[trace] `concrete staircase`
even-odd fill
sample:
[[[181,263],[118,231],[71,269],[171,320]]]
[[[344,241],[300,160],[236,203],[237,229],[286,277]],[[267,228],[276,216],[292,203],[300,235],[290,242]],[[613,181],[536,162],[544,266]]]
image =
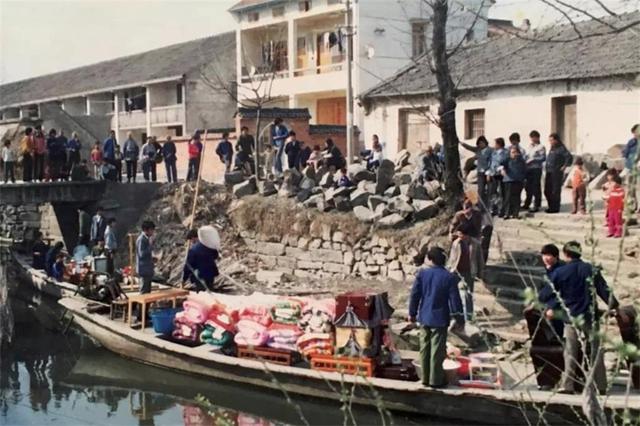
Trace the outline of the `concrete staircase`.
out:
[[[585,216],[569,214],[569,204],[564,205],[560,214],[535,213],[520,220],[504,220],[496,218],[494,222],[494,232],[484,281],[475,287],[476,311],[482,310],[489,316],[484,319],[482,314],[478,314],[479,322],[488,325],[492,323],[504,337],[519,340],[516,335],[520,334],[522,339],[526,337],[526,330],[521,322],[524,303],[524,292],[527,287],[538,287],[543,283],[544,272],[539,253],[541,246],[547,243],[555,243],[560,249],[566,241],[575,240],[582,244],[584,260],[601,266],[606,280],[613,287],[618,298],[629,301],[640,297],[640,228],[636,225],[629,227],[627,236],[623,239],[606,238],[606,230],[604,226],[604,210],[601,200],[595,203],[593,213]],[[593,200],[600,200],[600,192],[591,193]],[[563,200],[570,200],[570,193],[566,192],[563,196]]]

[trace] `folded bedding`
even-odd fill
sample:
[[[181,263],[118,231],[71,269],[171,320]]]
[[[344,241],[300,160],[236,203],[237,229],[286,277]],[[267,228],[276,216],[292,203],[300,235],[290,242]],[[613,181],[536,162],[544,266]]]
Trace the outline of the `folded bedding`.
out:
[[[269,338],[267,328],[262,324],[246,319],[242,319],[237,324],[238,333],[235,335],[234,340],[236,344],[246,346],[262,346],[266,344]]]
[[[195,300],[189,299],[183,303],[183,308],[184,316],[192,323],[197,324],[201,324],[205,322],[207,318],[210,308],[210,306]]]

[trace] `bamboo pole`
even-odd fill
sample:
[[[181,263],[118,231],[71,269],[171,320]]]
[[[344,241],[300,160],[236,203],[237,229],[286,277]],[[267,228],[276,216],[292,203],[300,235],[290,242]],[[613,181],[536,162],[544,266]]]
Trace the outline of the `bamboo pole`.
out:
[[[134,263],[135,259],[134,252],[134,242],[135,234],[133,233],[129,233],[127,234],[129,246],[129,264],[131,268],[130,282],[129,285],[130,289],[133,290],[133,285],[134,281],[135,269],[136,269]]]

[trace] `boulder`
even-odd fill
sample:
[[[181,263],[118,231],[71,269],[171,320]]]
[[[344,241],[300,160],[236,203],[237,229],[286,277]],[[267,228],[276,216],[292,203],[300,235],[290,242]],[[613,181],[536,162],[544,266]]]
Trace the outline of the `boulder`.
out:
[[[381,204],[382,204],[386,205],[387,201],[386,197],[375,195],[373,195],[369,197],[367,205],[373,211],[375,211],[377,206]]]
[[[327,200],[323,197],[322,199],[317,200],[316,205],[317,209],[322,212],[327,212],[333,209],[334,208],[334,204],[333,199],[329,200]]]
[[[284,198],[290,198],[296,196],[298,192],[298,188],[296,187],[291,186],[287,185],[283,185],[278,191],[278,196]]]
[[[417,182],[412,182],[409,186],[408,191],[406,195],[415,200],[430,200],[431,198],[428,193],[427,189],[422,185]]]
[[[334,182],[333,174],[331,172],[327,171],[321,178],[319,182],[319,186],[323,188],[329,188],[333,186]]]
[[[308,208],[313,207],[317,207],[318,200],[322,200],[323,203],[324,201],[324,195],[322,194],[314,194],[316,195],[312,195],[305,201],[304,201],[303,205]]]
[[[376,189],[375,193],[379,195],[383,194],[386,189],[392,184],[394,175],[395,169],[394,163],[389,160],[383,159],[378,169],[376,175]]]
[[[408,196],[410,185],[408,184],[398,185],[399,191],[399,195]]]
[[[329,169],[325,166],[320,166],[315,172],[315,176],[316,184],[319,185],[322,178],[325,174],[329,172]]]
[[[380,219],[385,216],[391,214],[386,204],[380,204],[375,208],[374,213],[374,217],[376,220]]]
[[[255,177],[251,177],[245,181],[237,184],[233,186],[233,194],[238,198],[242,198],[242,197],[256,193],[257,189]]]
[[[592,179],[588,186],[589,191],[597,190],[601,189],[604,184],[606,181],[607,170],[600,172],[594,179]]]
[[[402,173],[397,173],[394,175],[393,182],[397,186],[411,183],[412,181],[412,177],[411,173],[401,172]]]
[[[283,172],[283,181],[284,185],[289,185],[293,187],[298,187],[302,179],[302,174],[296,169],[288,169]]]
[[[441,186],[440,182],[439,182],[435,180],[431,181],[424,182],[424,186],[430,199],[435,199],[440,195],[441,191]]]
[[[382,227],[398,227],[402,225],[405,221],[405,217],[401,215],[396,213],[392,213],[392,214],[386,216],[378,220],[378,224]]]
[[[352,210],[352,206],[350,202],[348,197],[340,196],[335,196],[334,198],[334,202],[336,209],[337,210],[341,212],[347,212]]]
[[[257,189],[259,194],[263,196],[268,196],[276,194],[278,192],[277,190],[274,182],[269,180],[264,180],[266,181],[258,181],[257,184]]]
[[[365,181],[361,181],[357,184],[357,188],[371,193],[375,193],[376,189],[376,184],[375,182]]]
[[[351,193],[350,198],[351,204],[354,206],[366,206],[368,205],[368,201],[372,194],[366,191],[358,189],[355,190],[355,191]]]
[[[242,171],[232,171],[224,174],[224,181],[225,185],[227,185],[232,186],[240,183],[244,181],[245,179],[244,175]]]
[[[393,166],[399,170],[405,166],[409,165],[409,160],[411,155],[410,152],[405,149],[403,149],[396,154],[395,159],[395,165]]]
[[[338,187],[333,190],[333,197],[340,196],[348,197],[356,188],[354,187]]]
[[[390,200],[388,206],[388,210],[405,218],[414,213],[414,209],[412,205],[401,195]]]
[[[421,200],[413,200],[413,206],[415,210],[413,216],[416,221],[430,219],[434,217],[438,214],[439,208],[435,201]]]
[[[278,284],[284,282],[285,272],[281,271],[277,271],[259,270],[256,275],[256,281],[271,284]]]
[[[374,214],[369,208],[362,206],[354,206],[353,211],[354,215],[361,221],[366,223],[370,223],[373,222],[374,218]]]
[[[385,190],[384,195],[386,197],[394,197],[398,195],[400,195],[400,187],[396,185],[393,185]]]
[[[296,195],[296,200],[301,203],[307,200],[311,195],[311,190],[309,189],[301,189]]]
[[[612,146],[607,150],[607,154],[609,158],[616,159],[623,157],[622,152],[626,145],[624,144],[616,144]]]
[[[374,173],[368,170],[364,165],[360,164],[352,164],[347,168],[349,178],[355,183],[363,181],[368,181],[375,182],[376,177]]]

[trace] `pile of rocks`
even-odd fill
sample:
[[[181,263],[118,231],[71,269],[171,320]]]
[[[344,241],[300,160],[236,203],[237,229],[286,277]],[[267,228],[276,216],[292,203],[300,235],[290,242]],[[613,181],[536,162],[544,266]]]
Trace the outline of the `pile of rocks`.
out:
[[[255,176],[245,180],[241,172],[233,172],[225,175],[225,183],[232,188],[234,196],[238,198],[257,193],[265,197],[272,196],[294,198],[300,204],[308,208],[314,208],[322,212],[336,211],[341,212],[352,212],[363,223],[374,223],[381,227],[400,227],[407,223],[430,219],[436,216],[443,205],[441,183],[437,181],[430,181],[423,184],[419,183],[413,166],[409,164],[410,153],[403,151],[397,155],[395,163],[389,160],[383,160],[375,172],[368,170],[363,164],[352,164],[347,171],[349,178],[354,185],[350,187],[337,187],[337,174],[321,166],[317,171],[311,167],[305,168],[302,172],[292,169],[285,171],[282,179],[278,181],[256,181]]]

